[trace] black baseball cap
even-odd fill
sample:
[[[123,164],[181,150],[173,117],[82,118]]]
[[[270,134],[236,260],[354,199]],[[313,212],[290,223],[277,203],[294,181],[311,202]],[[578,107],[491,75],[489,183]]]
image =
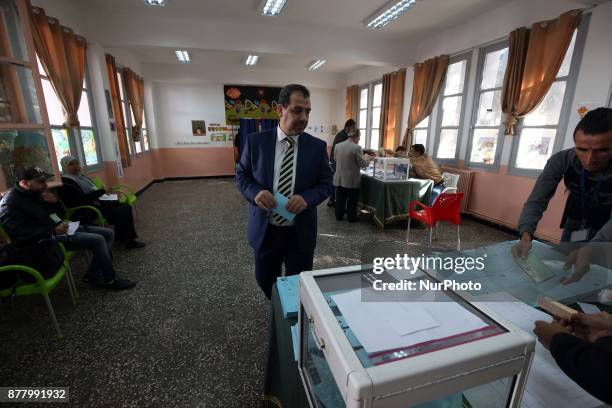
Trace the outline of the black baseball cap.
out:
[[[14,170],[14,174],[17,182],[24,180],[33,180],[35,179],[46,180],[53,176],[53,174],[45,173],[40,167],[36,166],[31,166],[27,167],[20,167]]]

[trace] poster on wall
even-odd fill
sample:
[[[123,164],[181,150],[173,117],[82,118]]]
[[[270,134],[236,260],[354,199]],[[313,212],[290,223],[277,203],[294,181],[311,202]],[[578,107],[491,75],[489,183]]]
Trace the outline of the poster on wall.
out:
[[[212,124],[208,127],[209,137],[211,142],[230,142],[233,140],[233,136],[236,131],[233,126],[222,126],[219,124]]]
[[[205,121],[203,120],[192,120],[192,132],[193,136],[205,136],[206,134],[206,128]]]
[[[278,98],[281,88],[277,87],[254,86],[234,85],[224,85],[224,96],[226,123],[236,125],[241,118],[262,119],[280,119],[276,110]]]

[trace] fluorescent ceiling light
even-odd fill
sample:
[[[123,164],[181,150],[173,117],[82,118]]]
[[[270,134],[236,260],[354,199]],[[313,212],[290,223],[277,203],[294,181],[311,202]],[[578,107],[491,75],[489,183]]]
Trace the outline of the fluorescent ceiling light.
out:
[[[397,18],[416,3],[416,0],[392,0],[365,20],[364,23],[368,28],[381,28]]]
[[[259,57],[256,55],[248,55],[248,56],[246,59],[245,64],[248,66],[252,66],[256,64],[258,60]]]
[[[261,14],[265,16],[278,16],[283,8],[287,0],[264,0],[265,2],[262,8]]]
[[[308,70],[315,70],[319,68],[324,64],[327,62],[327,61],[323,59],[318,59],[320,60],[314,60],[310,62],[307,66]]]
[[[166,6],[167,4],[167,0],[144,0],[144,2],[146,5],[153,6]]]
[[[177,58],[179,62],[184,63],[190,62],[190,57],[188,51],[182,50],[176,50],[175,53]]]

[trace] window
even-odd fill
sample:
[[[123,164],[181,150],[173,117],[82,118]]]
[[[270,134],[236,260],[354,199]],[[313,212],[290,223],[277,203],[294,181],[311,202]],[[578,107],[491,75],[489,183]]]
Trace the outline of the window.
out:
[[[428,116],[418,124],[413,130],[412,144],[422,144],[426,149],[427,145],[427,140],[429,132],[429,116]]]
[[[130,155],[132,156],[141,154],[145,151],[149,150],[148,132],[146,128],[146,119],[143,111],[143,121],[140,141],[136,142],[133,140],[132,133],[132,128],[135,124],[134,114],[129,103],[122,70],[118,65],[117,70],[117,78],[119,85],[120,98],[124,121],[126,139]],[[126,115],[128,111],[130,115]]]
[[[478,166],[492,168],[499,165],[498,157],[501,149],[500,137],[503,131],[502,124],[501,97],[504,76],[508,55],[508,48],[505,42],[482,49],[478,68],[479,76],[476,82],[477,86],[474,99],[475,103],[472,121],[472,127],[468,158],[470,166]]]
[[[380,133],[382,101],[382,82],[376,82],[367,85],[360,90],[359,113],[359,119],[358,126],[361,132],[361,136],[359,144],[364,148],[378,150],[380,146]]]
[[[553,152],[561,148],[566,130],[570,107],[576,75],[578,58],[574,58],[578,33],[583,29],[579,28],[575,31],[555,80],[540,105],[532,112],[524,117],[519,123],[513,145],[510,170],[515,174],[530,175],[536,175],[543,169],[547,161]],[[584,41],[579,41],[580,50]]]
[[[96,169],[101,167],[100,146],[94,122],[94,113],[90,101],[90,93],[87,88],[87,75],[85,76],[78,114],[80,125],[78,128],[66,128],[63,126],[64,118],[64,110],[51,84],[44,71],[37,57],[38,67],[41,77],[42,87],[51,127],[51,132],[59,167],[61,168],[60,162],[63,157],[70,155],[77,157],[86,170]]]
[[[462,126],[465,107],[466,93],[469,70],[469,59],[472,54],[466,54],[451,58],[447,71],[444,83],[442,87],[442,96],[438,103],[438,120],[437,133],[434,151],[435,158],[444,161],[456,161],[457,158],[459,137]]]

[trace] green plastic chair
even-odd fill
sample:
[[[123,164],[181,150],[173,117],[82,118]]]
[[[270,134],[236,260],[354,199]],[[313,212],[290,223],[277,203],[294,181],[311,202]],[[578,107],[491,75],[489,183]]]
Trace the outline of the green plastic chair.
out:
[[[78,293],[76,289],[76,285],[71,269],[69,261],[76,255],[76,251],[66,251],[63,245],[61,243],[60,245],[64,254],[64,265],[66,272],[67,281],[73,300],[78,297]],[[9,235],[6,231],[1,222],[0,224],[0,236],[6,245],[10,244],[12,241]]]
[[[35,282],[31,283],[18,283],[15,288],[9,288],[0,290],[0,298],[7,298],[13,296],[18,296],[41,295],[44,299],[59,339],[64,339],[56,318],[54,310],[49,297],[49,293],[53,291],[65,275],[68,281],[68,270],[66,267],[67,262],[65,259],[64,263],[55,274],[55,275],[48,279],[44,279],[38,271],[30,267],[22,265],[14,265],[0,266],[0,273],[4,273],[17,271],[25,273],[34,277]],[[75,293],[71,284],[69,282],[68,286],[73,304],[76,306]],[[65,254],[65,249],[60,245]]]
[[[119,202],[125,203],[131,206],[133,206],[137,200],[137,196],[132,188],[126,184],[118,184],[111,187],[111,190],[121,193],[118,198],[119,198]],[[98,177],[95,177],[91,179],[97,187],[102,189],[106,189],[105,185],[103,180]]]
[[[69,208],[66,207],[62,200],[58,196],[58,200],[62,207],[64,211],[64,216],[66,221],[71,221],[76,213],[82,211],[91,211],[95,215],[94,220],[94,224],[99,226],[103,226],[107,224],[107,220],[103,216],[99,209],[93,206],[87,205],[80,206]]]

